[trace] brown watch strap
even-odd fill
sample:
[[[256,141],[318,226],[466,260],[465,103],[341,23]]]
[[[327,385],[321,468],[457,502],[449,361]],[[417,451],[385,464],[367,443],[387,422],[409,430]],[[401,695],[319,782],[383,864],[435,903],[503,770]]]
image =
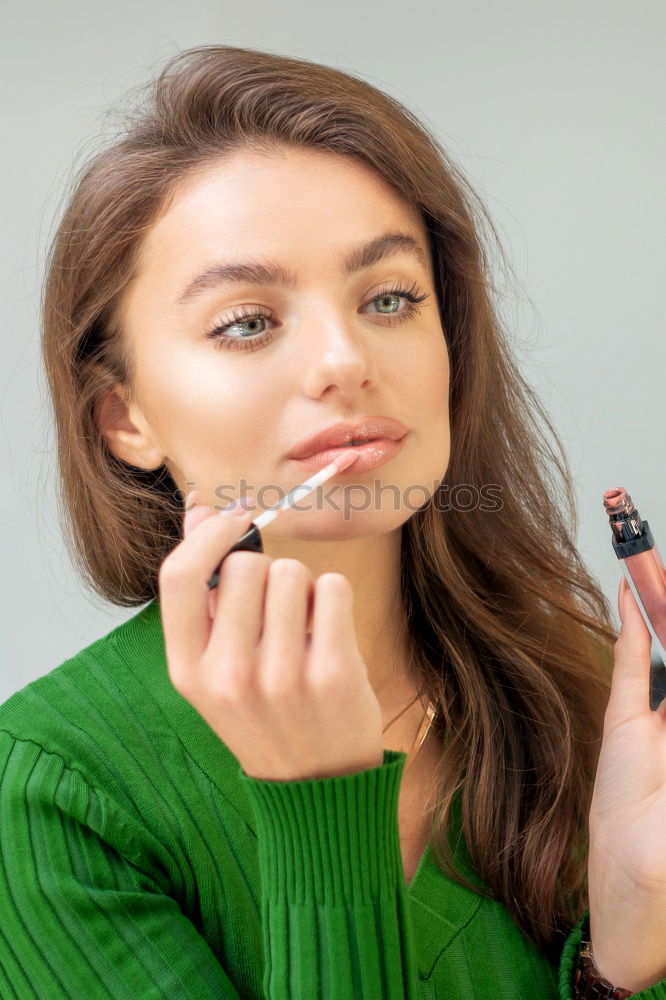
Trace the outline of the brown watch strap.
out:
[[[591,947],[589,921],[589,912],[583,921],[581,944],[579,951],[578,964],[576,968],[574,980],[574,994],[575,1000],[623,1000],[636,994],[625,988],[615,986],[601,976],[595,966]]]

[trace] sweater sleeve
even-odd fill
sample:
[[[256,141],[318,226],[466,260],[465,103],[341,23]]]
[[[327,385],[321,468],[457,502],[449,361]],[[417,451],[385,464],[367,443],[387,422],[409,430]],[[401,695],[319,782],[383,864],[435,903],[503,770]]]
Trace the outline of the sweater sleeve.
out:
[[[271,1000],[359,1000],[366,997],[387,1000],[415,1000],[418,995],[417,964],[398,834],[397,809],[400,782],[407,754],[386,749],[382,766],[343,776],[283,782],[253,778],[240,771],[241,782],[250,798],[257,826],[259,859],[262,884],[262,920],[267,959],[263,994]]]
[[[581,942],[583,925],[585,918],[590,913],[587,909],[580,917],[577,923],[571,930],[565,942],[561,956],[559,972],[559,992],[560,1000],[575,1000],[574,979],[579,947]],[[666,1000],[666,978],[632,995],[637,1000]]]
[[[105,791],[90,784],[82,773],[37,743],[0,731],[0,996],[22,1000],[70,1000],[74,997],[120,1000],[240,1000],[240,995],[215,954],[178,903],[166,873],[173,867],[164,846]],[[263,996],[268,1000],[417,999],[416,967],[397,832],[397,798],[405,754],[385,750],[383,766],[344,777],[280,783],[241,776],[256,811],[261,879],[265,970]]]
[[[240,997],[214,953],[178,904],[163,889],[162,846],[101,790],[90,786],[79,772],[65,766],[63,759],[28,740],[19,740],[0,730],[0,997],[16,1000],[70,1000],[74,997],[121,1000],[236,1000]]]

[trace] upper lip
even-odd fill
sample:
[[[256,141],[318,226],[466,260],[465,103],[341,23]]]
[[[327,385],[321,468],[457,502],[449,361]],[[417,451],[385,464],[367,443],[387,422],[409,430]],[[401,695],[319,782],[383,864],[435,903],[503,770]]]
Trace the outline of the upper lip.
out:
[[[407,428],[399,421],[385,416],[371,416],[361,418],[354,422],[342,422],[332,425],[317,433],[299,442],[288,455],[292,459],[304,459],[329,448],[350,443],[352,440],[386,438],[393,440],[400,440],[407,432]]]

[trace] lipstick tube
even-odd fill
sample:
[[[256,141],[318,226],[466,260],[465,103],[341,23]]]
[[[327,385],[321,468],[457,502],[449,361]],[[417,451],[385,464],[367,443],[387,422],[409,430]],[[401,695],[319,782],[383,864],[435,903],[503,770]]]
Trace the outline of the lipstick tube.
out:
[[[630,496],[624,487],[617,487],[606,491],[603,495],[604,507],[608,515],[612,533],[612,545],[617,557],[620,561],[625,577],[652,637],[652,669],[666,668],[666,571],[647,520],[642,519]]]

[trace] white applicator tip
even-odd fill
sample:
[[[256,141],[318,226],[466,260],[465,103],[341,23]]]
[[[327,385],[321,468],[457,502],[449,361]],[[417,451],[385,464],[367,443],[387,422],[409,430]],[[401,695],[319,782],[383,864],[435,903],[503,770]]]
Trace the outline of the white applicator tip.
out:
[[[355,462],[358,457],[358,453],[354,449],[350,449],[350,454],[344,454],[336,458],[332,464],[334,464],[339,472],[345,471],[348,468]]]
[[[353,454],[346,454],[338,456],[330,463],[303,483],[293,488],[289,493],[276,507],[261,514],[253,521],[258,528],[263,528],[272,522],[281,510],[288,509],[295,503],[317,487],[321,485],[337,474],[349,468],[358,457],[358,453]]]

